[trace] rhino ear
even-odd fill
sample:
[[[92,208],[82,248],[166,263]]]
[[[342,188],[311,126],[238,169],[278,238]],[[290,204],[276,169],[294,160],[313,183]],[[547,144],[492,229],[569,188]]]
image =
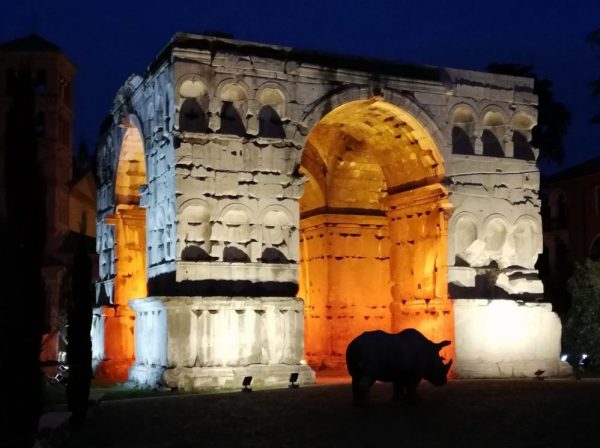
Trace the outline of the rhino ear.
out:
[[[438,351],[447,346],[451,344],[451,341],[447,340],[443,340],[445,341],[440,342],[436,344],[435,343],[436,348]]]

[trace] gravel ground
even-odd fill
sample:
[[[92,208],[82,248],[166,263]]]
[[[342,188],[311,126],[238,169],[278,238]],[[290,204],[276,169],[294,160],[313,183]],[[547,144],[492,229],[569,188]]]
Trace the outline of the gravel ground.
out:
[[[435,388],[424,382],[420,386],[422,401],[416,405],[391,402],[391,385],[378,383],[372,388],[369,405],[357,408],[351,405],[350,384],[328,384],[296,389],[256,390],[251,393],[238,392],[104,401],[91,413],[85,427],[72,435],[70,447],[169,447],[176,448],[199,447],[407,447],[600,447],[600,380],[531,380],[474,380],[450,381],[445,387]]]

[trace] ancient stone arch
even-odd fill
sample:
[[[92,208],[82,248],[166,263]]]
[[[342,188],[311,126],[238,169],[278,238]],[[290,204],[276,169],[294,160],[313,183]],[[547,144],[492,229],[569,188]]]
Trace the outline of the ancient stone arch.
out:
[[[300,295],[311,305],[307,320],[307,356],[312,363],[329,365],[344,364],[343,354],[348,342],[363,331],[378,328],[399,329],[408,323],[436,339],[453,336],[451,304],[441,283],[445,283],[446,220],[450,206],[445,188],[439,183],[444,174],[444,164],[440,151],[423,126],[411,114],[379,97],[351,101],[335,108],[324,116],[313,128],[307,139],[303,167],[310,177],[319,165],[328,171],[324,181],[315,184],[317,189],[326,186],[324,191],[307,190],[306,195],[317,195],[325,200],[321,204],[313,198],[301,199],[303,238],[303,260],[301,277],[311,277],[308,288],[303,288],[304,282],[300,283]],[[389,240],[385,252],[374,242],[383,235]],[[317,254],[323,252],[328,261],[325,267]],[[325,316],[331,324],[321,322]],[[406,106],[416,111],[417,105]],[[333,103],[337,95],[328,99]]]
[[[114,175],[114,206],[113,213],[104,217],[102,222],[114,227],[114,241],[108,239],[108,234],[102,236],[108,240],[103,243],[105,257],[113,256],[112,260],[103,260],[114,266],[108,281],[113,281],[114,294],[111,306],[104,309],[104,323],[106,331],[104,337],[104,351],[105,361],[99,366],[99,376],[125,380],[128,374],[128,370],[134,360],[133,327],[134,314],[128,306],[128,302],[132,297],[147,297],[146,278],[146,211],[141,206],[141,189],[146,183],[146,164],[143,138],[140,129],[140,123],[136,116],[130,114],[122,119],[120,124],[118,158]],[[105,277],[109,277],[106,267],[103,272]],[[109,246],[114,244],[114,250]]]
[[[107,315],[103,333],[98,319],[94,342],[96,358],[105,356],[113,330],[105,297],[127,303],[135,313],[136,357],[128,379],[141,384],[155,384],[159,379],[176,388],[237,387],[244,376],[253,376],[255,384],[288,384],[289,373],[299,373],[301,382],[314,382],[315,369],[341,367],[346,343],[359,332],[376,328],[392,331],[415,326],[434,339],[452,339],[447,355],[455,358],[453,375],[465,377],[527,376],[540,367],[550,374],[565,372],[557,357],[560,350],[560,322],[546,302],[534,263],[541,249],[539,175],[534,158],[514,154],[515,132],[527,139],[536,119],[533,80],[470,71],[361,60],[179,33],[156,59],[144,77],[131,77],[117,94],[99,146],[99,229],[124,205],[146,213],[145,246],[150,253],[161,244],[163,256],[153,259],[139,279],[145,279],[146,297],[120,294],[118,269],[98,282],[98,316]],[[134,128],[148,130],[142,140],[147,171],[135,181],[116,182],[123,118],[148,109]],[[469,151],[455,151],[453,129],[464,129]],[[188,99],[193,126],[182,125],[181,114]],[[205,114],[201,127],[194,120]],[[122,345],[133,347],[132,337]]]

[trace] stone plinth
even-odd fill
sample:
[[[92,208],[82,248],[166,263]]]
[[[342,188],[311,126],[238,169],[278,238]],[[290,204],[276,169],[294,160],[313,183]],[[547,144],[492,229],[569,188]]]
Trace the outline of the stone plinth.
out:
[[[129,301],[129,305],[136,314],[135,331],[135,363],[129,371],[129,380],[140,386],[155,386],[161,382],[163,373],[167,364],[167,313],[162,301],[158,298],[151,297]]]
[[[253,384],[269,386],[288,384],[290,373],[297,372],[301,383],[314,383],[314,372],[303,363],[303,301],[289,297],[151,297],[131,301],[130,305],[136,312],[136,363],[129,373],[129,380],[145,386],[152,386],[157,383],[164,368],[163,380],[168,386],[191,390],[207,387],[232,387],[240,384],[244,376],[253,376]]]
[[[92,344],[92,367],[94,372],[104,358],[104,334],[105,318],[102,312],[102,307],[98,307],[93,309],[91,328],[90,333]]]
[[[552,311],[550,303],[520,303],[510,300],[462,299],[454,300],[456,361],[453,369],[457,378],[489,378],[532,377],[538,369],[544,370],[546,376],[565,376],[571,374],[571,368],[567,363],[560,361],[561,324],[558,315]]]
[[[307,365],[300,364],[294,365],[279,364],[271,365],[254,364],[242,367],[210,367],[176,368],[165,371],[164,379],[168,386],[177,388],[186,391],[220,388],[242,388],[242,382],[245,376],[252,376],[252,382],[250,386],[270,387],[279,387],[288,385],[291,373],[298,373],[298,380],[296,384],[300,385],[313,384],[315,380],[315,372]]]
[[[101,362],[97,365],[95,373],[96,378],[118,382],[126,381],[128,377],[128,372],[134,361],[134,344],[131,336],[134,331],[134,322],[135,314],[128,306],[122,305],[115,305],[101,307],[102,313],[102,320],[104,324],[103,338],[104,344],[104,356]]]

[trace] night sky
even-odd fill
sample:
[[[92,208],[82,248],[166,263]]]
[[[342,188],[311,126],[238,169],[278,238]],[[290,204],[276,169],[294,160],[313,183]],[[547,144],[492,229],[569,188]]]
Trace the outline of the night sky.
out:
[[[0,18],[0,42],[20,37],[32,32],[34,14],[37,32],[62,48],[78,69],[75,86],[76,96],[76,124],[74,141],[78,143],[83,136],[92,149],[96,142],[98,126],[107,112],[114,94],[131,73],[141,73],[176,32],[222,31],[232,33],[236,39],[415,63],[482,70],[491,62],[507,62],[533,65],[538,75],[553,81],[555,98],[565,104],[574,115],[566,142],[565,168],[600,154],[600,125],[589,124],[589,118],[600,111],[600,98],[591,98],[589,81],[600,76],[600,52],[596,53],[585,41],[586,34],[600,26],[600,0],[426,1],[381,0],[377,1],[339,0],[222,1],[136,0],[75,1],[67,0],[3,0]],[[556,171],[557,167],[550,166],[548,172]]]

